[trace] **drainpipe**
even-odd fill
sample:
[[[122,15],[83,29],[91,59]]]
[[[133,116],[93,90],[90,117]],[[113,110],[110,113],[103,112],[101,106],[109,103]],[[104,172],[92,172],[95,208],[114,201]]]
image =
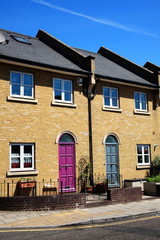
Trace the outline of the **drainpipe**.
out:
[[[89,152],[90,162],[92,166],[92,175],[90,181],[91,179],[91,185],[93,185],[93,145],[92,122],[92,100],[94,99],[95,95],[94,88],[96,83],[95,76],[95,57],[91,56],[89,56],[88,59],[90,66],[90,70],[92,74],[91,75],[89,78],[89,82],[87,91],[88,103],[88,117],[89,133]]]

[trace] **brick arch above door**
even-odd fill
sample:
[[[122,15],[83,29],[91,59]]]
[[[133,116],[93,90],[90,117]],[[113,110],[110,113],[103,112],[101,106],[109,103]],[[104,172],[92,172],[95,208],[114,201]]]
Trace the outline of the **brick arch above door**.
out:
[[[76,136],[73,132],[66,130],[59,132],[56,138],[56,139],[55,143],[58,144],[60,137],[64,134],[69,134],[74,138],[75,144],[78,144],[78,140]]]

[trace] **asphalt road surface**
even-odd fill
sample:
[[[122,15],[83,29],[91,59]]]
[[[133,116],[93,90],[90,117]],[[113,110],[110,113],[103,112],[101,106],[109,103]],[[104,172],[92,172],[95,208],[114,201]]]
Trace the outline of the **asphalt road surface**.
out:
[[[127,240],[160,240],[160,217],[152,217],[148,218],[127,221],[108,224],[103,224],[95,226],[91,225],[92,226],[73,227],[52,229],[26,229],[16,230],[10,229],[4,230],[0,229],[0,240],[34,240],[77,240],[75,239],[82,240]]]

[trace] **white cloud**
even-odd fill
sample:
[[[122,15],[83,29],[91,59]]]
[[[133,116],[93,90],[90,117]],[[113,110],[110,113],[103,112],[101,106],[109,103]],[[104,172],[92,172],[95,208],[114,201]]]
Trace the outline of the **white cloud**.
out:
[[[146,30],[141,30],[137,28],[135,28],[129,27],[119,23],[112,21],[111,21],[107,19],[102,19],[96,18],[86,15],[82,13],[77,12],[64,8],[58,6],[53,4],[46,1],[40,0],[31,0],[31,1],[48,7],[54,9],[64,12],[87,19],[101,24],[117,28],[122,30],[127,31],[138,33],[153,37],[159,37],[155,34],[153,34]]]

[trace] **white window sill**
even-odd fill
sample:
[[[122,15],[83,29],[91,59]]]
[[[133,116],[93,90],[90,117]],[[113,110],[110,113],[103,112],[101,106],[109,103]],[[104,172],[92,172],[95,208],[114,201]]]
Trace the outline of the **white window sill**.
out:
[[[134,110],[134,114],[145,115],[151,115],[151,113],[146,111]]]
[[[105,111],[118,112],[122,112],[122,109],[118,108],[113,108],[107,107],[103,107],[102,110]]]
[[[64,103],[52,101],[51,104],[53,106],[60,106],[65,107],[76,108],[77,106],[77,104],[70,103],[66,103],[62,102]]]
[[[149,164],[145,165],[137,165],[136,169],[150,169],[151,167],[151,165]]]
[[[12,171],[14,172],[10,171],[5,174],[9,177],[12,176],[26,176],[33,175],[31,176],[36,175],[38,175],[39,172],[35,170],[30,170],[32,171]]]
[[[38,100],[36,99],[22,98],[10,96],[8,96],[7,99],[7,101],[21,102],[30,103],[37,104],[38,102]]]

